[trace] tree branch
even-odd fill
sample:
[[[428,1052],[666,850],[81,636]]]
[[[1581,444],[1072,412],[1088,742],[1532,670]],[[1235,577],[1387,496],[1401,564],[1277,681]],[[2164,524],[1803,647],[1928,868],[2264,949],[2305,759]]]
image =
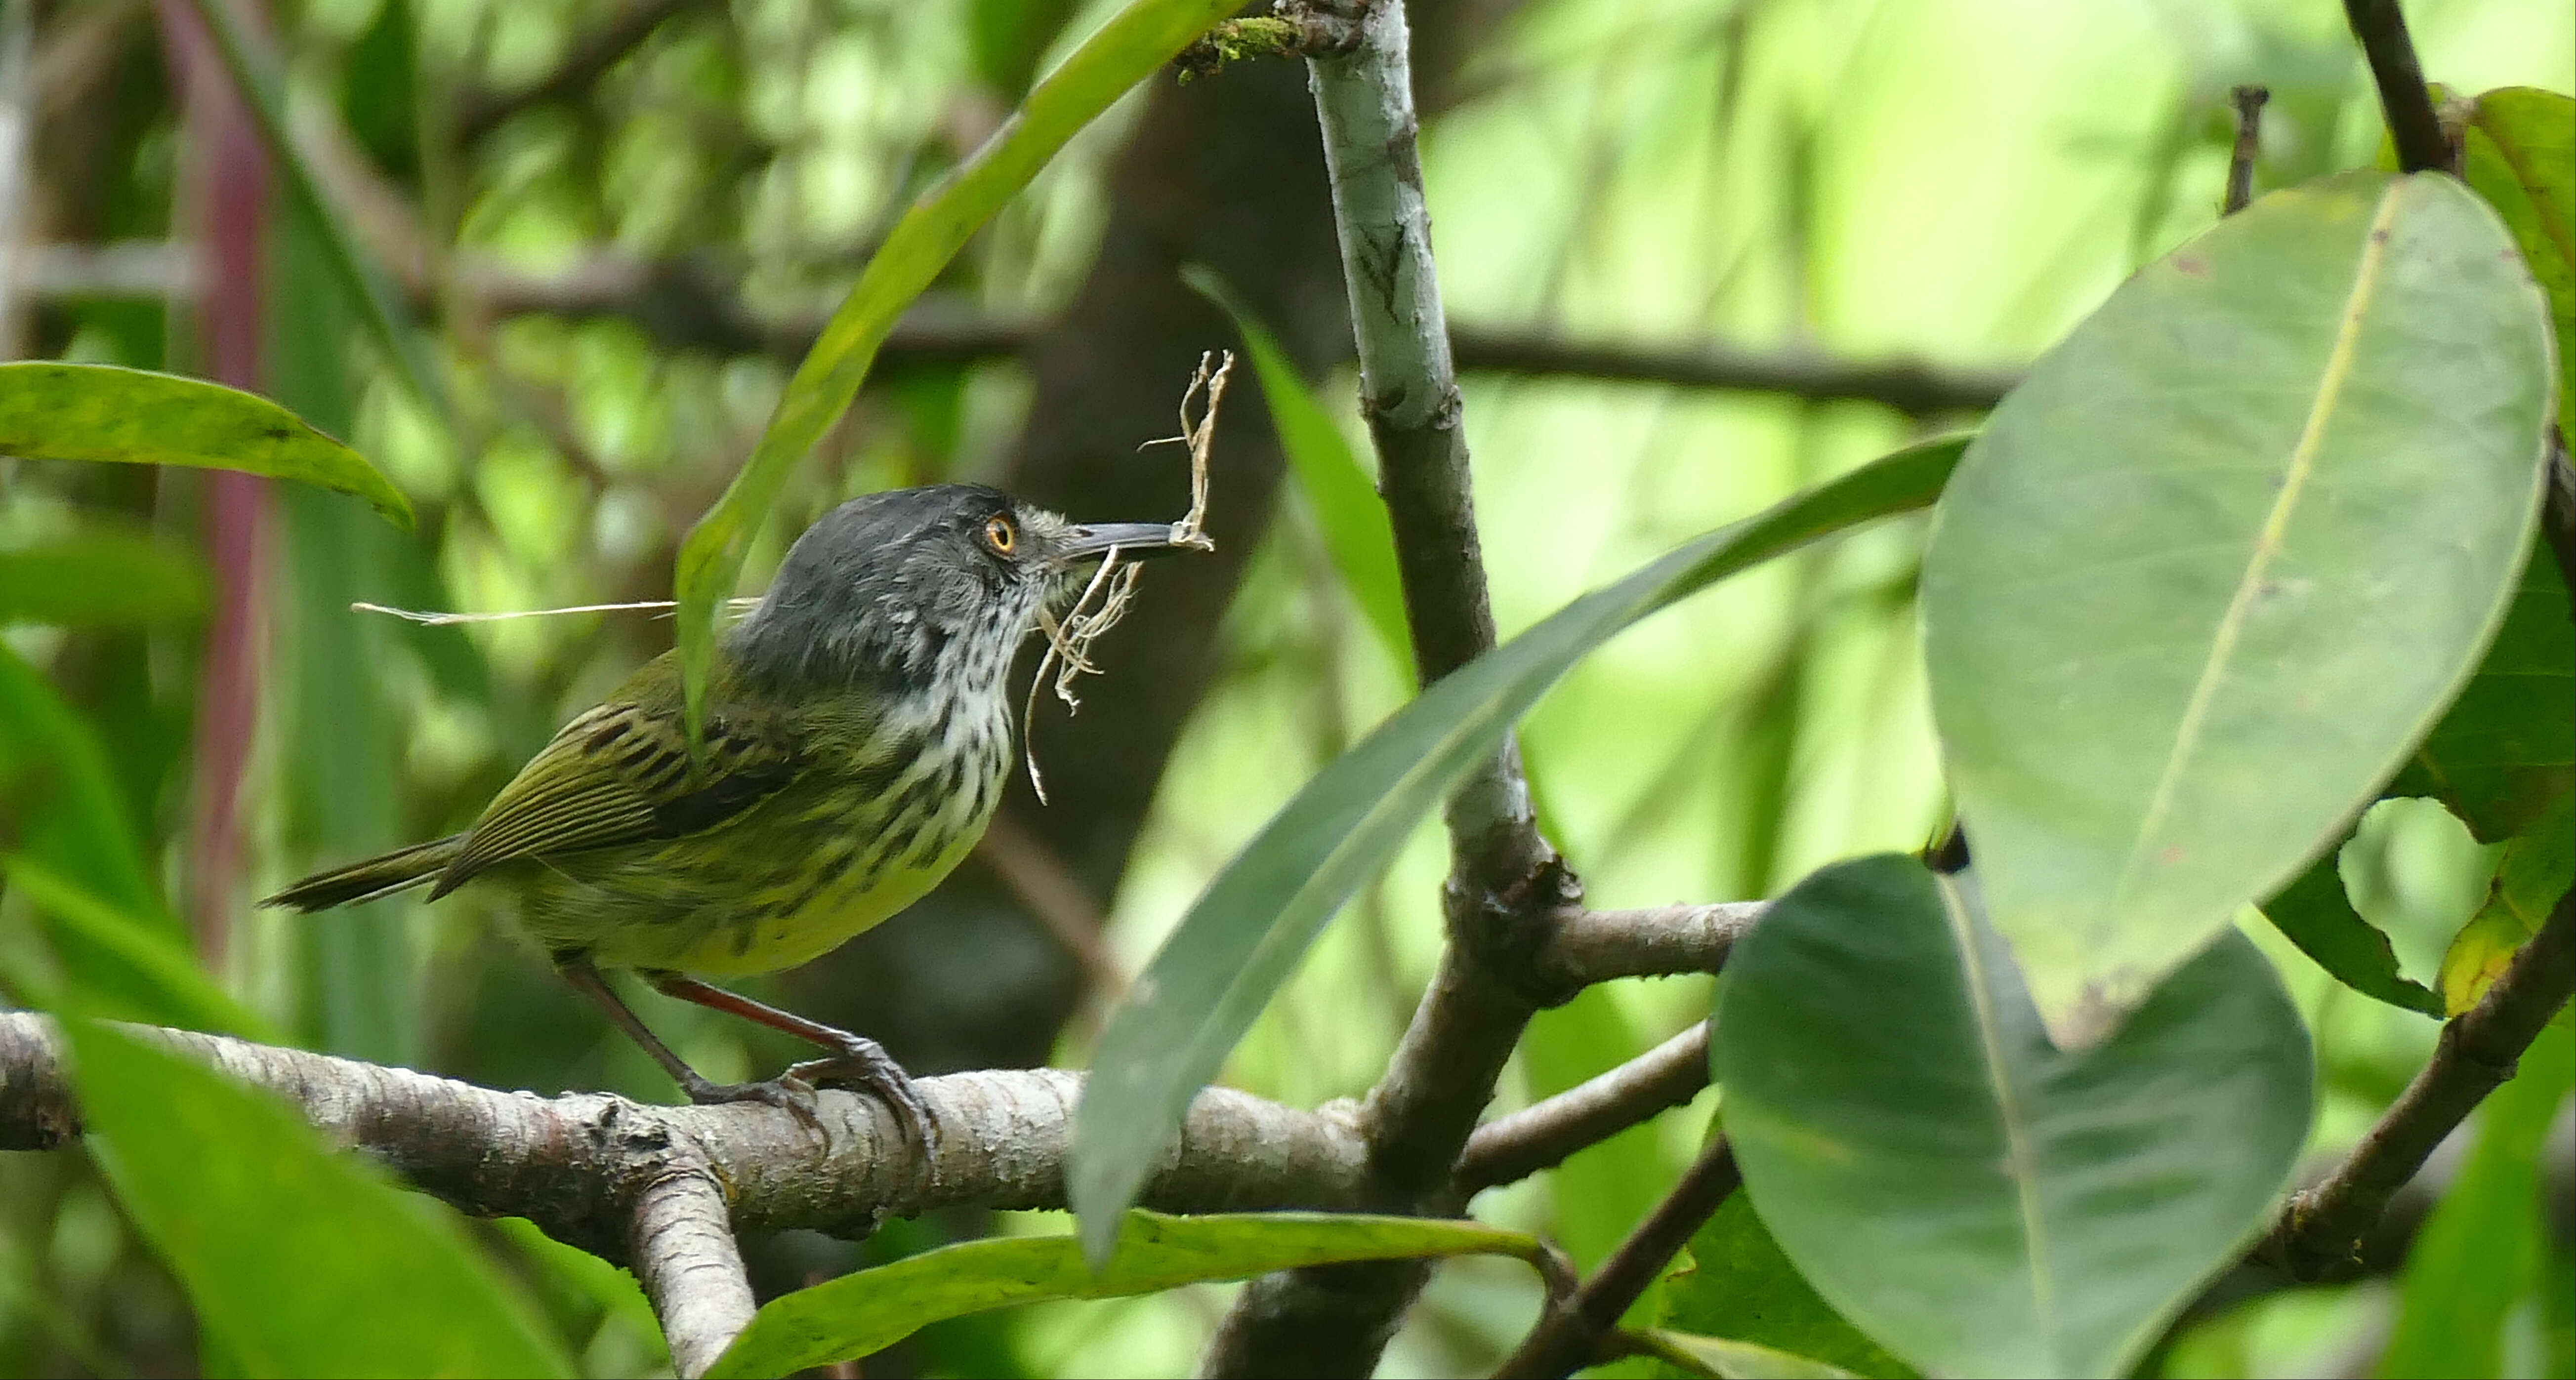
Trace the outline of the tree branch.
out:
[[[460,143],[474,144],[515,114],[537,106],[577,98],[590,90],[605,73],[642,46],[663,23],[694,8],[715,8],[705,0],[636,0],[595,31],[576,40],[556,69],[536,81],[503,92],[475,91],[459,96],[454,124]]]
[[[873,1099],[831,1089],[818,1095],[819,1136],[787,1111],[758,1104],[666,1108],[588,1092],[550,1098],[495,1090],[416,1072],[194,1032],[145,1029],[144,1033],[241,1081],[282,1095],[334,1140],[363,1148],[416,1185],[477,1216],[525,1216],[558,1239],[635,1268],[664,1325],[682,1375],[692,1374],[723,1349],[751,1311],[731,1230],[802,1227],[838,1234],[864,1233],[887,1215],[912,1216],[937,1207],[1063,1208],[1063,1158],[1081,1077],[1058,1070],[993,1071],[923,1078],[918,1087],[945,1130],[934,1165],[923,1166],[888,1110]],[[1179,1141],[1145,1189],[1144,1205],[1175,1212],[1359,1207],[1367,1198],[1366,1145],[1347,1115],[1302,1112],[1231,1090],[1210,1088],[1193,1105]],[[56,1030],[44,1016],[0,1013],[0,1150],[49,1150],[81,1133]]]
[[[1761,917],[1770,903],[1755,901],[1625,910],[1569,910],[1559,915],[1537,960],[1539,971],[1553,981],[1574,989],[1620,978],[1719,972],[1733,946]]]
[[[2576,989],[2576,889],[2560,899],[2541,928],[2517,953],[2477,1005],[2444,1025],[2433,1056],[2343,1163],[2320,1184],[2292,1196],[2270,1238],[2255,1253],[2301,1280],[2315,1280],[2353,1269],[2358,1243],[2435,1149],[2491,1091],[2513,1075],[2517,1060]]]
[[[1709,1084],[1707,1023],[1703,1021],[1642,1055],[1567,1091],[1479,1127],[1469,1140],[1453,1175],[1457,1194],[1462,1198],[1548,1170],[1581,1150],[1688,1102]]]
[[[645,1186],[635,1208],[631,1250],[634,1271],[663,1328],[678,1376],[701,1377],[749,1323],[757,1306],[720,1188],[704,1165],[677,1165]]]
[[[1628,1309],[1700,1227],[1741,1184],[1741,1174],[1723,1137],[1711,1139],[1677,1185],[1569,1300],[1550,1306],[1519,1348],[1496,1370],[1495,1376],[1552,1380],[1594,1363],[1604,1341]]]
[[[1432,255],[1418,152],[1405,10],[1401,0],[1336,0],[1301,8],[1358,26],[1347,50],[1308,56],[1361,377],[1361,406],[1374,440],[1415,660],[1426,685],[1469,663],[1496,642],[1483,568],[1454,363]],[[1384,1075],[1364,1102],[1373,1207],[1420,1211],[1448,1195],[1451,1172],[1539,1001],[1534,960],[1557,915],[1580,891],[1537,828],[1515,741],[1510,737],[1464,777],[1446,806],[1452,864],[1443,899],[1451,942]],[[1266,1276],[1245,1289],[1201,1363],[1209,1374],[1367,1374],[1428,1271],[1416,1262]]]
[[[1581,379],[1879,404],[1910,415],[1988,409],[2021,378],[2018,368],[1944,366],[1908,357],[1847,358],[1800,349],[1760,350],[1716,339],[1648,341],[1573,336],[1553,327],[1450,323],[1453,361],[1458,372],[1529,378]],[[822,313],[770,318],[749,311],[710,267],[691,259],[652,263],[605,251],[577,258],[570,267],[541,274],[466,255],[455,264],[459,291],[493,316],[543,315],[631,321],[666,348],[801,359],[821,326]],[[28,249],[17,283],[29,299],[48,301],[194,296],[200,280],[185,248],[158,241],[120,241],[101,244],[54,244]],[[881,350],[889,365],[970,363],[1022,357],[1048,324],[985,312],[934,294],[907,312]]]

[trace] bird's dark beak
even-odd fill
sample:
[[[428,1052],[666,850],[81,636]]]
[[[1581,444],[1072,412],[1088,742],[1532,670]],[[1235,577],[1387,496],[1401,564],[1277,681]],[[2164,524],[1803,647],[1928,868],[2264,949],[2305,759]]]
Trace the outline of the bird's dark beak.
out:
[[[1067,563],[1115,548],[1131,559],[1165,554],[1182,549],[1208,549],[1207,539],[1176,535],[1176,523],[1102,523],[1071,526],[1065,530],[1055,558],[1058,563]]]

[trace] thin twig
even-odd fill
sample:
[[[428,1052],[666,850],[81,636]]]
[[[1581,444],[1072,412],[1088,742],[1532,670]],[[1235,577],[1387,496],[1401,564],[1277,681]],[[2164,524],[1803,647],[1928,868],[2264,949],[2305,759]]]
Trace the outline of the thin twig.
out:
[[[1720,1137],[1711,1139],[1677,1185],[1566,1304],[1550,1307],[1521,1345],[1495,1372],[1497,1377],[1561,1377],[1594,1362],[1603,1341],[1617,1326],[1620,1318],[1742,1181],[1728,1144]]]
[[[2261,111],[2269,98],[2268,89],[2260,85],[2240,85],[2231,90],[2231,103],[2235,114],[2236,128],[2222,212],[2231,215],[2245,208],[2252,198],[2254,165],[2259,155]]]
[[[2429,87],[2414,48],[2398,0],[2344,0],[2350,30],[2361,45],[2379,93],[2401,170],[2408,172],[2454,169],[2455,153],[2432,104]]]
[[[1122,1000],[1131,979],[1105,941],[1106,918],[1100,905],[1061,857],[1042,840],[1021,826],[1006,807],[992,819],[974,851],[1021,903],[1080,965],[1092,990],[1092,997],[1103,1007]]]
[[[1455,1172],[1456,1190],[1463,1196],[1523,1179],[1559,1164],[1573,1154],[1690,1101],[1709,1085],[1708,1025],[1703,1021],[1639,1056],[1572,1089],[1481,1126],[1470,1139]]]

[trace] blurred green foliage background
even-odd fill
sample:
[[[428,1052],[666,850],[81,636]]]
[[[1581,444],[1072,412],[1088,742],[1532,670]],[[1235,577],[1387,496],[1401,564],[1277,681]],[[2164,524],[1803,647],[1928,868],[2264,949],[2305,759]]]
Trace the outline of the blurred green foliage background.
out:
[[[345,497],[137,467],[0,462],[0,553],[77,539],[127,543],[136,607],[118,625],[0,629],[94,725],[189,943],[228,988],[296,1043],[512,1087],[672,1097],[668,1082],[466,897],[306,919],[251,910],[248,899],[311,867],[459,827],[560,721],[670,642],[667,620],[620,612],[423,629],[348,604],[497,611],[666,597],[674,545],[747,454],[806,339],[908,198],[958,162],[1107,5],[1021,0],[269,0],[298,135],[344,225],[400,282],[451,391],[446,418],[403,391],[338,291],[324,235],[283,195],[171,3],[7,0],[0,18],[0,352],[217,373],[274,396],[383,466],[420,509],[405,535]],[[1974,411],[1972,399],[2078,321],[2128,271],[2216,218],[2235,82],[2270,86],[2258,190],[2370,160],[2378,115],[2336,5],[2255,0],[1425,0],[1413,7],[1436,249],[1460,344],[1487,562],[1505,635],[1673,544]],[[1410,688],[1340,578],[1245,385],[1220,434],[1212,526],[1224,558],[1156,568],[1077,717],[1042,708],[1035,741],[1057,803],[1016,794],[984,850],[937,898],[768,992],[883,1041],[915,1071],[1085,1059],[1100,1013],[1213,871],[1306,777]],[[949,477],[1002,483],[1088,519],[1176,515],[1186,479],[1163,449],[1190,360],[1232,334],[1177,270],[1212,265],[1349,412],[1349,349],[1303,78],[1279,63],[1141,93],[1075,143],[942,279],[754,551],[749,592],[806,519],[852,493]],[[1831,858],[1921,845],[1944,816],[1913,625],[1919,518],[1772,566],[1627,633],[1543,704],[1522,736],[1546,826],[1603,907],[1762,896]],[[77,1155],[0,1159],[0,1372],[194,1374],[202,1364],[183,1300]],[[1383,1065],[1438,952],[1441,848],[1430,830],[1327,936],[1227,1069],[1227,1082],[1303,1106],[1363,1093]],[[1184,1374],[1228,1293],[1202,1286],[1155,1298],[1038,1307],[934,1327],[870,1374]],[[2175,1375],[2368,1374],[2401,1313],[2402,1274],[2211,1305],[2149,1362]],[[2344,877],[2419,980],[2482,895],[2491,858],[2438,806],[2394,801],[2367,820]],[[1551,1233],[1587,1268],[1664,1192],[1706,1128],[1709,1098],[1486,1201],[1486,1217]],[[2345,991],[2264,929],[2315,1031],[2323,1072],[2317,1155],[2348,1146],[2424,1059],[2436,1024]],[[2409,7],[2430,74],[2459,88],[2576,85],[2576,15],[2552,0],[2428,0]],[[1537,1021],[1506,1096],[1558,1092],[1699,1018],[1704,980],[1599,987]],[[477,1226],[604,1376],[668,1367],[647,1312],[619,1274],[507,1223]],[[2510,1265],[2489,1374],[2567,1373],[2576,1286],[2564,1112],[2547,1151],[2548,1250]],[[1536,1302],[1516,1265],[1448,1265],[1387,1362],[1396,1376],[1490,1367]],[[960,1216],[891,1226],[863,1249],[805,1233],[746,1243],[767,1292],[961,1235],[1057,1224]],[[765,1074],[790,1052],[694,1009],[656,1001],[647,1016],[716,1079]],[[1931,385],[1886,401],[1803,395],[1839,361],[1897,363]],[[1712,349],[1779,366],[1767,387],[1673,381]],[[0,897],[0,948],[41,969],[25,896]]]

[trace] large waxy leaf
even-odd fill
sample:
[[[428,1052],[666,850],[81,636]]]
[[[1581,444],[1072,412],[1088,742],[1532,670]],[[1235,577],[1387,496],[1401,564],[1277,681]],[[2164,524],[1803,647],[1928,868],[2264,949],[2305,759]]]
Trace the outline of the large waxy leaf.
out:
[[[189,553],[139,533],[104,530],[78,533],[61,540],[0,551],[0,624],[29,623],[75,626],[154,624],[192,619],[204,610],[206,587],[205,567]]]
[[[1067,1190],[1095,1259],[1112,1245],[1110,1234],[1176,1131],[1185,1109],[1289,975],[1325,923],[1400,850],[1411,829],[1559,678],[1587,653],[1636,620],[1714,582],[1835,531],[1932,502],[1960,454],[1965,439],[1953,436],[1900,451],[1779,504],[1761,515],[1697,539],[1615,584],[1586,596],[1434,685],[1317,774],[1203,892],[1146,969],[1104,1031],[1077,1115]]]
[[[389,520],[408,528],[412,515],[405,496],[358,454],[265,398],[209,382],[117,366],[24,361],[0,364],[0,453],[28,458],[141,463],[227,469],[316,485],[362,497]]]
[[[2487,91],[2474,100],[2462,142],[2464,178],[2504,217],[2533,275],[2546,292],[2557,333],[2560,376],[2559,417],[2571,433],[2576,433],[2576,98],[2533,88],[2515,87]]]
[[[2480,666],[2388,788],[2392,795],[2436,797],[2458,815],[2481,842],[2495,843],[2516,834],[2576,783],[2576,636],[2565,586],[2548,552],[2536,549],[2526,562],[2515,596]]]
[[[771,1301],[709,1371],[710,1380],[784,1374],[869,1355],[935,1321],[1014,1304],[1063,1299],[1096,1299],[1157,1292],[1192,1283],[1241,1279],[1278,1270],[1368,1260],[1496,1253],[1538,1262],[1545,1247],[1528,1235],[1465,1221],[1335,1214],[1270,1213],[1173,1217],[1138,1211],[1125,1215],[1111,1262],[1097,1274],[1088,1268],[1073,1237],[995,1238],[952,1245],[847,1275]]]
[[[2042,361],[1991,418],[1944,498],[1925,559],[1923,611],[1935,719],[1996,925],[2012,944],[2052,1033],[2069,1044],[2097,1039],[2238,911],[2295,875],[2391,773],[2468,676],[2503,610],[2530,539],[2551,385],[2546,307],[2494,213],[2454,179],[2357,172],[2270,195],[2140,273]]]
[[[2051,1044],[2002,941],[1974,913],[1970,880],[1937,877],[1913,859],[1884,855],[1829,867],[1789,891],[1732,953],[1715,1010],[1712,1069],[1725,1088],[1724,1120],[1754,1206],[1798,1271],[1843,1315],[1928,1374],[2071,1377],[2120,1375],[2176,1308],[2261,1227],[2308,1130],[2312,1096],[2309,1040],[2273,969],[2251,942],[2231,931],[2164,980],[2107,1042],[2073,1053]]]
[[[518,1293],[504,1285],[445,1209],[402,1192],[371,1164],[327,1148],[312,1129],[274,1097],[233,1083],[200,1064],[105,1024],[66,1021],[89,1143],[127,1213],[185,1286],[199,1322],[243,1374],[258,1376],[565,1376],[573,1368]]]
[[[1395,665],[1410,675],[1412,658],[1390,520],[1368,474],[1339,429],[1275,339],[1213,272],[1193,266],[1184,270],[1184,280],[1231,316],[1250,356],[1282,448],[1337,572]]]
[[[711,659],[717,606],[734,591],[747,544],[767,515],[794,465],[846,411],[887,335],[906,307],[927,288],[981,226],[1032,179],[1069,139],[1137,83],[1152,75],[1202,32],[1240,6],[1237,0],[1132,0],[1031,91],[1026,101],[992,138],[948,178],[916,200],[883,241],[790,380],[752,454],[715,505],[690,529],[675,569],[676,625],[693,743]]]

